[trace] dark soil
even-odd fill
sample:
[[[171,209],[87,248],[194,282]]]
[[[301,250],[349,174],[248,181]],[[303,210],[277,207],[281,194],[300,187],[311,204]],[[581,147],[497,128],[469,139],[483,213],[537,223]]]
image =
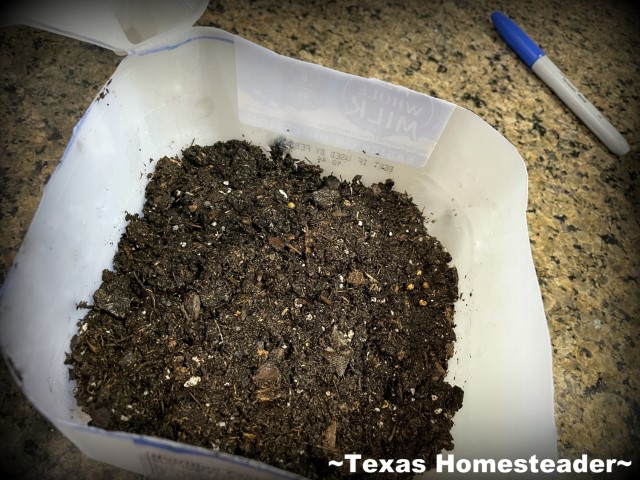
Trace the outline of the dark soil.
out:
[[[453,447],[450,430],[454,413],[461,407],[463,392],[443,380],[455,341],[453,313],[458,294],[456,270],[449,265],[451,257],[425,229],[423,216],[407,194],[395,192],[391,181],[366,187],[356,178],[349,182],[321,175],[321,168],[293,160],[280,145],[272,147],[271,156],[241,140],[185,149],[182,159],[161,158],[147,188],[143,216],[131,215],[114,260],[114,271],[104,271],[102,285],[94,294],[94,302],[72,341],[68,361],[79,404],[99,427],[162,437],[253,458],[313,478],[337,478],[348,469],[327,466],[328,459],[342,460],[345,453],[361,453],[364,458],[423,458],[433,468],[437,452]]]

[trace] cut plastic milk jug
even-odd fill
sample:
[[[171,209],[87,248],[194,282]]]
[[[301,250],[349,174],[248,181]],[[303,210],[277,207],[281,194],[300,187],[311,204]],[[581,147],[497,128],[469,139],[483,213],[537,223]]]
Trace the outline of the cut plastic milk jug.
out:
[[[154,2],[152,10],[132,10],[132,2],[71,2],[73,10],[64,10],[51,1],[36,9],[13,12],[16,21],[82,39],[124,53],[128,53],[77,125],[59,165],[46,187],[43,198],[0,293],[0,337],[3,354],[22,390],[35,407],[88,456],[145,475],[162,478],[298,478],[294,475],[248,459],[161,439],[94,428],[77,406],[64,358],[83,312],[75,307],[81,301],[91,302],[104,268],[110,269],[125,223],[125,212],[142,212],[147,174],[154,170],[151,160],[178,154],[191,143],[206,145],[222,140],[242,138],[265,147],[284,135],[294,156],[318,163],[325,171],[348,179],[359,173],[366,184],[393,178],[398,190],[408,192],[429,218],[429,231],[447,247],[459,272],[461,297],[456,306],[457,341],[447,380],[464,388],[464,405],[454,418],[453,438],[455,459],[557,458],[550,340],[530,248],[526,221],[527,175],[524,163],[513,146],[479,117],[459,106],[380,81],[357,77],[279,55],[217,28],[191,27],[206,7],[206,1]]]

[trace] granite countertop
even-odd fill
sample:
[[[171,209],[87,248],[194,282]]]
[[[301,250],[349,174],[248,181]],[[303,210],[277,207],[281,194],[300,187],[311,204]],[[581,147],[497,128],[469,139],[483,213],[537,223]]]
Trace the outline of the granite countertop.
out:
[[[517,147],[529,172],[529,203],[527,214],[532,250],[552,341],[559,457],[575,458],[585,453],[593,457],[627,459],[639,464],[640,414],[638,387],[640,367],[639,213],[640,131],[640,65],[638,58],[637,10],[632,2],[549,0],[530,3],[501,1],[375,2],[287,2],[213,1],[197,24],[220,27],[277,52],[364,77],[373,77],[453,102],[478,114]],[[43,188],[56,166],[78,120],[123,58],[101,48],[31,28],[13,26],[0,29],[0,104],[2,108],[0,227],[0,280],[4,278],[37,207]],[[25,399],[2,365],[0,403],[1,470],[20,478],[134,478],[138,476],[90,460],[55,430]],[[581,90],[627,138],[632,152],[620,158],[612,155],[517,58],[498,36],[488,17],[497,8],[518,21]]]

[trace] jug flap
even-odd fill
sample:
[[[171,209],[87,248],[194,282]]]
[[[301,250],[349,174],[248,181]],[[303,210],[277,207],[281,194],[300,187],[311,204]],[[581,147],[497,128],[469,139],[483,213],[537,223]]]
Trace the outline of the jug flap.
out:
[[[381,161],[388,160],[418,168],[426,164],[447,124],[455,106],[451,103],[373,78],[367,79],[280,55],[240,37],[235,37],[235,45],[239,120],[244,124],[273,131],[285,137],[291,136],[369,155],[382,162],[373,161],[382,170],[391,172],[394,168]],[[321,154],[322,161],[339,162],[345,159],[333,157],[326,158]],[[367,163],[366,159],[353,157],[363,165]],[[335,151],[327,155],[339,155]]]
[[[127,54],[135,51],[165,44],[172,37],[190,28],[204,12],[208,4],[208,0],[135,0],[66,0],[55,2],[36,0],[18,2],[8,7],[5,14],[12,23],[27,25],[101,46],[120,54]]]

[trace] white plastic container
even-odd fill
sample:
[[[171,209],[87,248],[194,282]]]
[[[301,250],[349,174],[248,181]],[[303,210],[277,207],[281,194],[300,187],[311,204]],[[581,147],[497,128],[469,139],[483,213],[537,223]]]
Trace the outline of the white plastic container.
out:
[[[166,23],[125,21],[122,13],[100,18],[77,10],[72,22],[63,14],[22,11],[15,19],[128,53],[75,128],[61,162],[46,187],[42,201],[0,293],[0,339],[3,352],[26,396],[56,427],[90,457],[146,475],[162,478],[293,478],[297,477],[254,461],[160,439],[87,427],[87,417],[78,409],[64,359],[83,311],[75,308],[79,301],[90,302],[104,268],[110,268],[125,222],[125,212],[141,212],[151,159],[178,154],[188,145],[243,138],[265,147],[282,135],[291,142],[293,156],[319,163],[327,172],[347,178],[360,173],[365,184],[392,178],[398,190],[406,190],[427,215],[431,234],[439,238],[452,255],[459,274],[462,299],[456,303],[457,342],[447,379],[465,389],[464,405],[454,418],[455,459],[557,458],[550,340],[530,249],[526,222],[527,176],[524,163],[513,146],[479,117],[461,107],[380,81],[360,78],[281,56],[219,29],[189,27],[207,6],[205,1],[175,3],[183,10],[171,12],[178,26],[165,31]]]

